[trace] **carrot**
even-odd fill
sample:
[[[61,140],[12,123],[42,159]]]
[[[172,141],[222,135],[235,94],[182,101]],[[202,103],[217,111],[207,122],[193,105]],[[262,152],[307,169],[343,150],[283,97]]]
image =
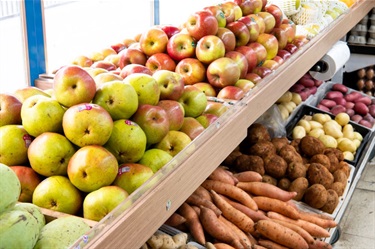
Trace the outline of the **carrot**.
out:
[[[233,185],[237,184],[236,183],[235,179],[230,173],[229,175],[229,171],[223,167],[219,166],[209,175],[208,179],[213,180],[215,180]]]
[[[315,241],[315,239],[305,230],[299,226],[295,225],[295,224],[280,220],[276,219],[274,219],[272,220],[280,224],[293,230],[303,237],[305,240],[309,245],[314,243]]]
[[[201,210],[199,218],[203,227],[206,232],[214,238],[220,241],[230,244],[230,245],[239,243],[240,244],[237,237],[223,224],[212,210],[203,206],[200,206]],[[237,240],[237,242],[234,241]]]
[[[220,243],[216,243],[212,244],[214,245],[216,249],[237,249],[225,243],[222,243],[218,242]]]
[[[309,249],[331,249],[333,248],[332,245],[324,241],[317,239],[316,239],[314,244],[309,245]]]
[[[203,227],[200,221],[199,217],[195,211],[190,205],[185,202],[178,208],[178,212],[186,219],[186,223],[188,227],[191,234],[197,242],[203,245],[204,245],[206,241],[204,232]]]
[[[297,194],[297,192],[292,192],[286,191],[274,185],[264,182],[239,182],[236,186],[253,195],[260,196],[264,196],[276,199],[278,199],[285,202],[294,198]]]
[[[185,202],[186,202],[191,205],[194,205],[198,207],[201,206],[201,205],[211,209],[215,212],[217,216],[220,216],[221,214],[221,212],[219,208],[212,202],[206,199],[203,199],[198,196],[198,195],[193,193],[187,198]]]
[[[211,190],[212,197],[214,202],[218,208],[222,211],[222,215],[237,226],[242,230],[246,232],[250,233],[254,231],[254,223],[252,219],[240,211],[236,209],[232,206],[213,190]]]
[[[251,249],[252,245],[252,244],[247,235],[237,226],[230,221],[225,218],[224,216],[220,216],[219,219],[220,220],[230,229],[235,233],[243,246],[245,248]]]
[[[186,222],[186,219],[182,216],[176,212],[172,214],[165,222],[165,224],[170,226],[175,227],[180,225]]]
[[[312,236],[321,238],[330,236],[329,232],[325,229],[313,223],[300,219],[295,220],[278,213],[270,211],[268,213],[267,211],[267,216],[272,219],[277,219],[281,220],[286,221],[299,226],[305,230]]]
[[[255,222],[262,219],[270,219],[260,210],[254,211],[256,210],[251,209],[244,205],[238,202],[232,200],[222,195],[220,196],[223,198],[230,204],[235,208],[242,212],[252,219]]]
[[[271,220],[259,220],[255,225],[255,229],[263,236],[279,244],[290,248],[301,249],[308,249],[308,245],[306,241],[297,233],[291,229],[284,226]]]
[[[218,181],[212,180],[208,180],[207,178],[201,185],[208,190],[213,190],[218,193],[229,197],[233,199],[238,201],[248,207],[254,210],[257,210],[258,208],[256,204],[250,195],[243,190],[237,187],[230,184],[224,183]]]
[[[193,193],[194,194],[196,194],[203,199],[204,199],[208,200],[212,202],[212,200],[211,195],[207,189],[200,185]]]
[[[235,173],[234,176],[235,177],[237,178],[239,182],[261,182],[262,180],[262,175],[257,172],[253,171],[242,171],[244,172]]]
[[[337,225],[336,221],[319,217],[315,215],[312,212],[300,211],[300,219],[302,219],[311,222],[324,228],[333,228],[337,226]]]
[[[270,240],[265,239],[261,239],[258,241],[259,245],[263,246],[264,248],[271,249],[288,249],[288,247],[286,247],[275,242]]]
[[[278,213],[282,214],[293,219],[298,219],[299,217],[299,211],[287,203],[278,199],[262,196],[256,196],[252,198],[256,203],[257,204],[259,209],[266,211],[274,211]]]

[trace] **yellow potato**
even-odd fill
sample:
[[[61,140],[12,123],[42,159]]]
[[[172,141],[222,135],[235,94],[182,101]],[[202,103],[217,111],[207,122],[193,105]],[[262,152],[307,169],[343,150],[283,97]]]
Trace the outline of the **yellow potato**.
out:
[[[282,119],[284,120],[288,119],[289,115],[289,111],[288,110],[284,105],[279,104],[277,105],[280,111]]]
[[[358,132],[354,131],[354,139],[357,139],[361,141],[363,140],[363,136]]]
[[[343,153],[344,157],[344,159],[352,161],[353,159],[354,161],[354,154],[353,153],[348,151],[344,151]]]
[[[356,146],[353,141],[347,138],[342,138],[341,141],[338,142],[337,148],[341,150],[342,151],[346,151],[354,153],[356,150],[357,149]]]
[[[296,126],[293,128],[292,135],[293,139],[298,139],[302,138],[306,136],[306,131],[304,127],[300,126]]]
[[[343,132],[347,131],[351,131],[354,132],[354,129],[352,125],[351,124],[347,124],[343,126],[342,125],[342,130]]]
[[[325,146],[325,147],[330,148],[337,148],[337,141],[333,136],[327,135],[321,135],[320,137],[319,135],[319,140],[322,141]]]
[[[357,139],[354,139],[352,140],[356,147],[357,150],[361,144],[361,141]]]
[[[349,123],[350,119],[350,116],[346,113],[344,112],[340,112],[342,113],[337,114],[335,118],[335,121],[342,126],[343,126]]]
[[[283,102],[278,105],[280,105],[284,106],[288,111],[289,115],[294,110],[296,106],[295,106],[294,102]]]
[[[310,120],[309,122],[312,130],[317,128],[321,128],[322,130],[323,126],[323,125],[317,121],[313,120]]]
[[[303,127],[304,127],[304,128],[307,134],[308,133],[311,131],[311,126],[309,122],[306,120],[302,119],[296,124]]]
[[[292,92],[288,91],[284,93],[276,102],[277,103],[288,102],[292,101]]]
[[[354,132],[350,130],[344,130],[343,133],[343,137],[347,138],[351,140],[355,139],[354,138]]]
[[[330,121],[325,122],[323,126],[323,129],[326,135],[329,135],[337,139],[338,138],[343,137],[343,134],[341,130],[341,127],[337,122],[333,120],[328,120]]]
[[[301,105],[302,99],[301,97],[300,94],[296,93],[292,93],[292,101],[298,106],[300,103]]]
[[[314,113],[312,116],[312,120],[316,121],[322,124],[323,124],[328,121],[331,120],[330,116],[323,113]]]
[[[319,138],[320,136],[325,134],[323,129],[321,128],[315,128],[311,130],[311,131],[307,134],[316,138]]]

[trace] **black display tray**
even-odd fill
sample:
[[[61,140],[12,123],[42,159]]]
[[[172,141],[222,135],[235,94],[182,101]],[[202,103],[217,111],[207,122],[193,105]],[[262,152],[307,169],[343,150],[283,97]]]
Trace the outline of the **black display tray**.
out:
[[[294,128],[299,121],[301,119],[306,115],[310,115],[310,116],[316,113],[323,113],[327,114],[333,118],[334,120],[335,116],[332,113],[324,111],[312,106],[304,104],[302,104],[302,105],[298,111],[294,116],[287,124],[285,128],[286,128],[287,137],[290,141],[293,140],[292,135],[293,128]],[[353,126],[354,130],[358,132],[362,135],[363,139],[354,156],[354,160],[344,160],[346,161],[355,167],[356,167],[357,162],[361,155],[363,149],[368,141],[369,137],[371,134],[371,130],[359,124],[352,121],[348,122]]]

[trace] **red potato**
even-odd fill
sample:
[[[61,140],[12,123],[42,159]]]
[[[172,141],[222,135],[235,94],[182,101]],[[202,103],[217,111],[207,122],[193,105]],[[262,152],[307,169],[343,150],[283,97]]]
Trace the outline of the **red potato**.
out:
[[[337,106],[332,107],[330,111],[333,115],[336,115],[343,112],[346,112],[346,108],[344,106],[340,105],[335,105]]]
[[[358,114],[364,116],[369,112],[369,107],[368,109],[367,105],[362,102],[355,102],[355,104],[353,108],[354,111]]]
[[[366,96],[362,96],[360,97],[357,99],[356,99],[355,103],[361,102],[365,104],[367,106],[371,105],[371,98]]]
[[[310,79],[312,78],[302,77],[303,78],[299,79],[298,83],[304,86],[305,87],[310,88],[314,86],[315,86],[315,84],[314,80]]]
[[[309,88],[306,88],[304,89],[300,92],[299,93],[303,102],[304,101],[311,95],[311,92]]]
[[[356,115],[351,116],[351,120],[357,123],[358,123],[362,120],[362,116],[358,114],[354,114]]]
[[[373,124],[366,120],[363,119],[358,122],[359,124],[371,129],[373,126]]]
[[[333,84],[331,89],[335,91],[339,91],[343,93],[344,94],[346,94],[348,92],[348,88],[344,85],[339,83],[335,83],[337,84]]]
[[[315,94],[316,93],[318,88],[315,86],[311,87],[310,86],[310,90],[311,94]]]
[[[325,99],[329,99],[333,100],[335,98],[339,98],[339,97],[343,98],[344,96],[344,94],[342,92],[338,91],[330,91],[326,93],[325,98]]]
[[[347,108],[346,111],[346,112],[351,118],[354,114],[355,116],[355,111],[352,109]]]
[[[345,107],[348,109],[352,109],[354,106],[354,102],[352,102],[346,101]]]
[[[363,96],[361,93],[357,92],[352,92],[345,95],[345,100],[349,102],[354,102],[359,98]]]
[[[369,108],[369,112],[371,116],[375,118],[375,104],[371,104],[368,108]]]
[[[324,83],[324,82],[325,81],[321,80],[314,79],[315,85],[316,86],[318,87]]]
[[[341,105],[345,107],[346,106],[346,102],[345,98],[333,98],[335,99],[331,99],[338,105]]]
[[[268,183],[262,182],[240,182],[237,184],[237,188],[238,187],[253,195],[260,196],[264,196],[281,200],[282,201],[288,201],[292,199],[296,196],[297,192],[292,192],[286,191],[274,185]]]
[[[323,99],[318,103],[328,108],[331,108],[335,106],[336,105],[337,105],[335,101],[330,99]]]
[[[297,83],[293,85],[289,90],[292,92],[299,93],[304,89],[306,88],[301,84]]]
[[[321,104],[318,104],[317,107],[318,109],[328,112],[330,112],[330,108],[327,107]]]

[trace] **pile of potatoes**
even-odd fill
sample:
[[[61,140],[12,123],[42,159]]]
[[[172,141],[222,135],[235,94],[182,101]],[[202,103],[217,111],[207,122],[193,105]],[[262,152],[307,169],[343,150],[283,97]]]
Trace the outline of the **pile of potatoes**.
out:
[[[241,144],[224,160],[223,165],[225,165],[235,172],[252,171],[258,172],[263,178],[263,182],[267,182],[285,190],[298,193],[293,199],[297,201],[301,201],[312,207],[331,214],[334,212],[345,190],[350,174],[351,167],[344,159],[344,155],[342,151],[336,148],[329,148],[319,139],[313,136],[307,135],[301,138],[297,138],[290,141],[285,137],[279,137],[271,138],[270,134],[265,126],[258,123],[254,123],[249,127],[247,136]]]
[[[290,91],[286,91],[276,102],[276,104],[281,114],[282,118],[284,121],[288,119],[291,114],[297,107],[297,106],[301,104],[302,100],[301,96],[297,93],[292,92]]]
[[[310,115],[305,115],[297,122],[292,131],[292,139],[299,139],[307,135],[317,138],[328,148],[336,148],[343,152],[344,159],[351,161],[355,160],[355,155],[363,140],[362,134],[355,130],[352,124],[349,123],[350,119],[349,115],[346,113],[340,113],[333,117],[325,113],[314,113]]]

